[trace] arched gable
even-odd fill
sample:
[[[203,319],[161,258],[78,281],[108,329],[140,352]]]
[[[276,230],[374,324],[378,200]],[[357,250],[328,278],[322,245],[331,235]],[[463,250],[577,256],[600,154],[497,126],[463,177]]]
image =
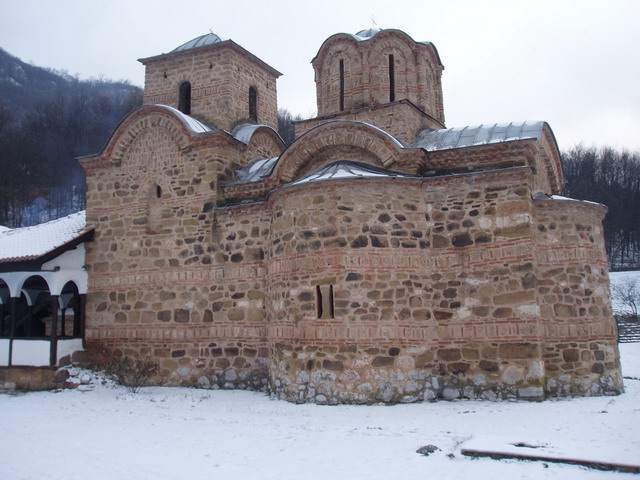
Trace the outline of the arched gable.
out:
[[[85,170],[97,167],[122,166],[124,159],[134,144],[152,131],[160,131],[162,137],[176,146],[178,152],[189,152],[195,137],[217,131],[195,119],[184,114],[176,109],[163,105],[144,105],[135,110],[122,120],[108,141],[102,152],[96,155],[84,157],[80,160]]]
[[[282,154],[273,174],[280,184],[291,182],[304,174],[336,161],[343,160],[356,160],[377,167],[388,169],[392,168],[399,169],[404,171],[412,158],[416,167],[421,163],[422,153],[414,149],[405,149],[400,142],[385,132],[371,125],[360,122],[345,120],[339,120],[323,124],[311,130],[299,138]],[[350,152],[353,158],[344,158],[345,152]]]

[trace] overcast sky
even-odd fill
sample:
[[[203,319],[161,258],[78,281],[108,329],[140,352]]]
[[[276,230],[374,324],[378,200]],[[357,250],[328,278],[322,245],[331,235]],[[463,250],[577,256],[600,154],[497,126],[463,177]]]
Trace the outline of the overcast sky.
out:
[[[232,39],[284,74],[278,81],[279,107],[310,117],[316,110],[313,71],[310,62],[326,37],[339,32],[353,33],[372,26],[372,17],[378,27],[401,29],[417,41],[427,40],[435,43],[445,67],[443,82],[446,123],[448,127],[527,120],[544,120],[550,123],[562,150],[581,142],[585,145],[608,145],[640,151],[640,0],[364,0],[281,1],[217,0],[24,0],[16,1],[0,0],[0,47],[27,62],[66,71],[83,79],[94,78],[124,79],[143,87],[144,71],[137,59],[164,53],[193,38],[212,31],[224,39]]]

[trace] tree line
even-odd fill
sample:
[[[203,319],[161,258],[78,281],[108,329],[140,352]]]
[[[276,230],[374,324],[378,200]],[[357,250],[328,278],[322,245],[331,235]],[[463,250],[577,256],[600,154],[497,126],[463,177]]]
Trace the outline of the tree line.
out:
[[[58,88],[45,100],[41,101],[24,113],[5,101],[0,101],[0,225],[12,227],[31,225],[69,214],[84,208],[85,198],[85,176],[75,157],[99,152],[120,120],[130,111],[142,103],[142,93],[140,89],[124,82],[110,82],[101,80],[87,81],[74,81],[62,88]]]
[[[563,165],[566,181],[565,194],[570,197],[604,204],[609,209],[603,223],[607,254],[611,269],[640,269],[640,152],[632,152],[605,147],[600,148],[577,146],[562,153]]]

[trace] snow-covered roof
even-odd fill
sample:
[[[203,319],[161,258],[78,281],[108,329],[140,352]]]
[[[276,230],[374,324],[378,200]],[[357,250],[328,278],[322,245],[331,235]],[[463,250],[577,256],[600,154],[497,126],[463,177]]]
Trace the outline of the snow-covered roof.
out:
[[[416,42],[408,35],[404,32],[400,30],[392,29],[384,29],[377,27],[370,28],[361,30],[354,34],[349,33],[343,34],[335,34],[338,35],[347,35],[359,42],[363,42],[369,40],[379,33],[385,31],[394,31],[399,32],[406,36],[416,43],[432,47],[434,50],[439,64],[444,68],[440,59],[439,54],[435,46],[432,42],[426,41],[420,41]],[[324,45],[329,39],[327,39],[323,44],[320,49],[321,51]],[[331,37],[328,38],[333,38],[335,35]]]
[[[175,48],[172,52],[183,51],[206,46],[222,42],[221,38],[212,32],[195,38]]]
[[[398,177],[411,178],[415,178],[419,176],[390,171],[359,162],[347,161],[338,161],[324,167],[287,185],[296,185],[306,183],[337,179],[373,178],[375,177],[394,178]]]
[[[0,231],[0,263],[4,263],[33,260],[41,257],[77,239],[83,235],[93,230],[93,226],[87,228],[86,223],[85,211],[81,211],[65,217],[35,226],[11,229]]]
[[[352,36],[358,40],[366,40],[373,37],[374,36],[378,33],[382,31],[382,29],[377,27],[373,27],[371,28],[365,29],[358,32],[354,35]]]
[[[156,106],[170,111],[180,118],[194,133],[204,133],[206,132],[215,131],[216,129],[209,126],[205,123],[190,116],[185,114],[179,110],[173,107],[167,105],[159,104],[154,105]]]
[[[576,202],[584,204],[596,205],[607,209],[606,205],[596,202],[589,201],[587,200],[577,199],[559,195],[554,195],[538,194],[534,196],[534,199],[539,200],[544,200],[565,201]]]
[[[244,168],[237,171],[237,179],[234,181],[229,183],[229,185],[255,182],[270,174],[275,166],[279,157],[274,157],[272,158],[260,159],[253,162]]]
[[[422,148],[428,151],[433,151],[512,141],[527,139],[537,139],[541,138],[545,122],[539,121],[535,122],[528,122],[471,126],[438,130],[423,130],[412,147]]]
[[[248,145],[253,135],[257,129],[266,127],[267,128],[273,130],[273,128],[267,125],[259,124],[254,124],[246,123],[238,126],[231,132],[232,136],[237,140]]]

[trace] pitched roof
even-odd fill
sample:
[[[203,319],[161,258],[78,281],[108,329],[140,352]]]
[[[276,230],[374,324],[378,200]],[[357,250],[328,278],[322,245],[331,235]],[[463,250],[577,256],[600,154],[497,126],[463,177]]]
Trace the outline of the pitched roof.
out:
[[[422,148],[428,151],[434,151],[512,141],[527,139],[537,139],[541,138],[545,122],[540,121],[536,122],[530,122],[482,125],[438,130],[423,130],[412,147]]]
[[[333,179],[349,179],[382,177],[387,178],[420,178],[417,175],[405,174],[384,169],[359,162],[349,161],[342,160],[332,163],[287,185],[287,186]]]
[[[72,243],[88,233],[93,231],[95,227],[86,227],[85,211],[81,211],[46,223],[28,227],[0,230],[0,263],[20,262],[38,259]]]

